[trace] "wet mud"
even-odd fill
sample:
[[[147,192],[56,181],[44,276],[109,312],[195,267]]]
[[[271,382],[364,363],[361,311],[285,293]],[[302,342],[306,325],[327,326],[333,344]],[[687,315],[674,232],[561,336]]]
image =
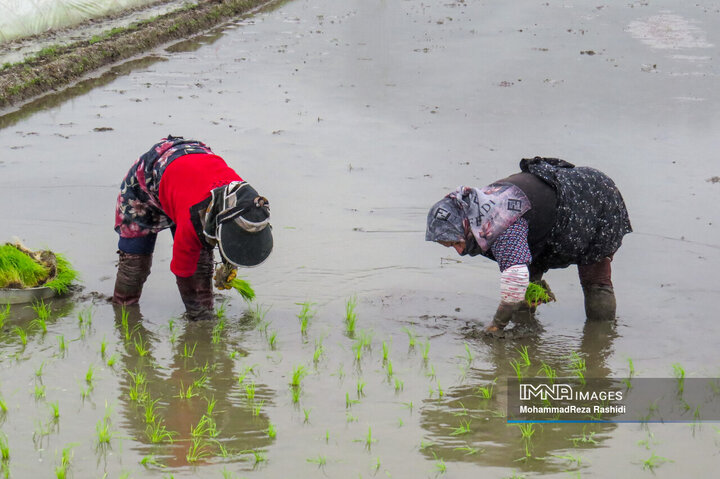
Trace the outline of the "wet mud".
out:
[[[32,306],[11,308],[0,333],[0,398],[7,406],[0,428],[8,439],[12,477],[50,476],[62,462],[62,450],[71,446],[73,477],[285,477],[369,477],[703,477],[714,468],[720,443],[713,423],[544,424],[527,431],[507,422],[507,378],[541,376],[544,365],[570,378],[573,358],[585,360],[587,378],[674,377],[679,367],[690,377],[717,377],[719,368],[716,271],[720,269],[716,147],[719,60],[711,56],[720,17],[708,6],[637,2],[599,7],[580,3],[412,2],[296,0],[117,66],[103,75],[0,116],[0,233],[65,254],[81,273],[83,290],[52,302],[43,326]],[[612,177],[625,197],[633,227],[611,264],[619,314],[615,323],[587,323],[576,267],[546,273],[557,301],[536,308],[541,331],[508,330],[508,338],[484,338],[477,332],[493,318],[499,295],[497,265],[485,259],[461,257],[423,239],[428,207],[459,184],[482,186],[517,171],[519,159],[538,154],[598,168]],[[170,268],[171,234],[159,234],[152,270],[139,305],[124,311],[106,302],[113,286],[117,239],[111,223],[120,181],[139,154],[167,133],[202,139],[271,201],[275,251],[262,267],[239,271],[258,293],[250,306],[230,291],[215,297],[224,319],[206,323],[187,323]],[[303,335],[299,317],[303,303],[311,303],[313,314]],[[355,328],[349,331],[346,304],[357,296]],[[531,363],[517,368],[523,350]]]

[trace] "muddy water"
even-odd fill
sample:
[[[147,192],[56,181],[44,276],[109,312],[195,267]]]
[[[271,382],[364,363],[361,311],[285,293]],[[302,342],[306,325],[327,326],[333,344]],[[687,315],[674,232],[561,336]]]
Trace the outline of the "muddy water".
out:
[[[654,455],[669,460],[653,470],[657,477],[695,476],[715,465],[720,439],[715,425],[538,425],[530,443],[502,417],[504,384],[520,346],[528,346],[533,365],[524,372],[531,376],[543,361],[568,375],[568,355],[574,351],[586,359],[589,377],[627,377],[630,358],[639,377],[669,377],[678,363],[693,377],[715,377],[719,372],[716,272],[720,266],[717,199],[720,186],[708,179],[720,175],[716,144],[719,13],[713,5],[663,2],[587,6],[579,2],[411,2],[298,0],[113,70],[105,76],[2,117],[0,172],[1,236],[64,252],[82,273],[85,296],[55,303],[44,333],[30,308],[14,307],[3,329],[0,393],[8,408],[0,428],[8,439],[12,477],[51,476],[65,447],[72,446],[73,477],[335,477],[385,475],[397,477],[484,476],[629,477],[652,475],[642,464]],[[542,334],[521,340],[487,341],[466,338],[467,326],[490,321],[498,296],[496,264],[482,259],[459,259],[452,251],[423,242],[425,214],[432,203],[458,184],[481,186],[515,171],[520,158],[535,155],[555,156],[603,170],[615,179],[626,199],[634,229],[613,261],[619,320],[617,325],[585,325],[581,294],[574,268],[546,275],[560,301],[541,308]],[[125,315],[89,293],[111,293],[116,249],[112,221],[118,183],[138,154],[167,133],[203,139],[272,202],[276,250],[263,266],[242,272],[256,288],[258,301],[250,307],[228,292],[224,328],[186,323],[169,268],[171,239],[161,234],[141,305]],[[146,404],[157,400],[154,423],[174,432],[155,445],[147,433]],[[356,335],[345,332],[345,302],[358,295]],[[192,433],[211,404],[217,434],[207,427],[193,447]],[[304,301],[312,302],[315,313],[304,337],[297,316]],[[289,383],[295,367],[306,369],[297,403]],[[477,388],[498,380],[492,400],[481,400]],[[363,335],[372,337],[358,361],[354,346]],[[260,307],[266,313],[260,321],[247,312]],[[13,326],[28,332],[25,346]],[[184,398],[193,382],[198,395]],[[468,420],[470,433],[456,433]],[[105,428],[110,442],[99,440]]]

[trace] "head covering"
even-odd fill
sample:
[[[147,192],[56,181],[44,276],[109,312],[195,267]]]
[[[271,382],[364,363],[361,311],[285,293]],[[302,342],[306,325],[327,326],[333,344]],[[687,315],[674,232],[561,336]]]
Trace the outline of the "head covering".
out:
[[[272,229],[269,220],[270,213],[268,200],[258,194],[256,190],[245,181],[237,181],[212,190],[210,203],[205,213],[203,233],[207,240],[212,244],[218,244],[222,256],[225,261],[235,266],[255,266],[263,262],[269,255],[273,247]]]
[[[464,223],[465,217],[459,203],[453,198],[447,196],[435,204],[430,210],[427,217],[426,241],[432,241],[436,242],[440,241],[455,242],[465,240],[466,236]]]

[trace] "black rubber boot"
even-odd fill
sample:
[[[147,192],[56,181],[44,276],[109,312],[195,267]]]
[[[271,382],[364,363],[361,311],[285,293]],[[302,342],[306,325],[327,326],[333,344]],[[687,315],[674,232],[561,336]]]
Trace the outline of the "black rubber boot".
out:
[[[211,319],[215,318],[214,307],[212,278],[213,276],[213,261],[212,250],[204,249],[201,253],[195,274],[193,276],[185,278],[181,277],[175,277],[181,297],[186,309],[186,315],[189,320],[194,321],[198,321]]]
[[[585,303],[586,316],[589,321],[614,321],[616,317],[616,302],[613,287],[604,285],[590,285],[583,288]]]
[[[121,305],[126,305],[137,304],[140,298],[143,286],[150,272],[152,261],[152,254],[148,255],[135,254],[118,251],[119,256],[118,267],[112,302]]]

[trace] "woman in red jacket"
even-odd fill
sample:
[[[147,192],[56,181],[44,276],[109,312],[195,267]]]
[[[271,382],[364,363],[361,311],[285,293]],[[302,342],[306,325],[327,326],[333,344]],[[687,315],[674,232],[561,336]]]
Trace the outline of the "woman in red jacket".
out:
[[[269,201],[261,196],[220,158],[201,142],[168,136],[140,157],[131,168],[122,183],[116,206],[115,229],[120,236],[118,270],[112,302],[125,305],[137,303],[150,270],[157,232],[170,227],[174,237],[172,261],[169,268],[176,276],[178,288],[189,319],[200,320],[214,317],[212,284],[214,247],[218,245],[223,263],[216,272],[215,285],[224,290],[235,275],[237,266],[254,266],[264,261],[272,250],[273,242],[269,217]]]

